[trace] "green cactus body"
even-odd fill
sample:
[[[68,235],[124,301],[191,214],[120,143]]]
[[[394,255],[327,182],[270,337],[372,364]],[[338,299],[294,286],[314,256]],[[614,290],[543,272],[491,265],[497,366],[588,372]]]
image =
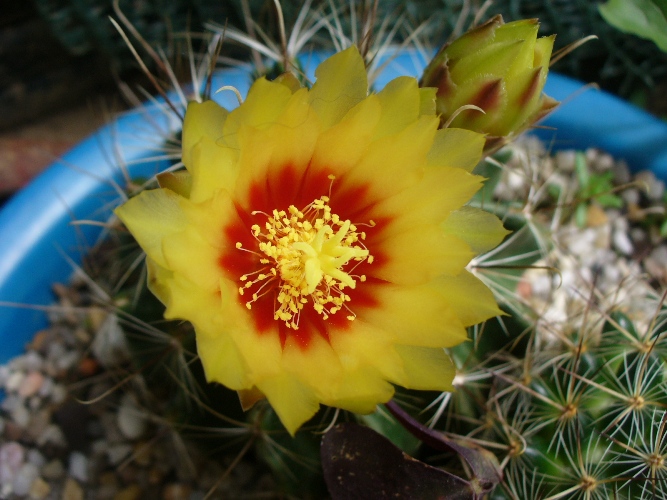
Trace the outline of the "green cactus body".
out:
[[[612,284],[595,284],[606,279],[604,268],[587,280],[580,276],[572,282],[571,274],[587,274],[574,252],[563,246],[563,234],[603,234],[603,229],[577,226],[575,202],[566,214],[551,211],[547,189],[534,188],[524,206],[515,206],[515,201],[500,202],[487,198],[479,201],[498,213],[505,212],[515,232],[496,251],[474,263],[478,272],[502,298],[510,315],[489,322],[471,332],[473,341],[454,348],[452,355],[460,371],[457,389],[448,401],[430,414],[430,425],[437,429],[462,436],[495,452],[504,472],[504,480],[491,495],[491,499],[534,500],[579,499],[640,499],[667,498],[667,351],[664,301],[631,264]],[[526,178],[546,185],[558,175],[546,162],[533,158],[525,164],[541,171],[523,172]],[[515,165],[495,171],[487,165],[480,166],[497,192],[507,187],[498,177],[506,177]],[[561,302],[565,316],[554,316],[552,304]],[[548,291],[541,292],[537,289],[540,276]],[[440,464],[447,469],[456,466],[445,461]],[[512,264],[519,263],[519,274]],[[621,258],[619,267],[627,266]]]

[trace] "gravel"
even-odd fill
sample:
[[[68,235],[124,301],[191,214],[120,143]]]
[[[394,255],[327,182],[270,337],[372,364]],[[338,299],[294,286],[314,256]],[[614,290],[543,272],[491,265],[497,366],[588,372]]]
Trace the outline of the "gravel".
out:
[[[199,500],[206,498],[278,498],[270,493],[275,487],[265,470],[249,463],[258,474],[243,478],[234,472],[224,475],[230,460],[211,460],[201,451],[180,437],[174,426],[162,416],[163,410],[159,404],[148,405],[145,388],[138,373],[130,384],[119,384],[119,373],[129,373],[129,354],[118,319],[112,310],[82,306],[92,301],[81,291],[82,283],[74,283],[71,289],[60,286],[55,287],[61,302],[50,327],[37,333],[25,353],[0,366],[0,388],[6,393],[0,405],[0,498],[4,500],[26,499],[49,500],[137,500],[141,498]]]

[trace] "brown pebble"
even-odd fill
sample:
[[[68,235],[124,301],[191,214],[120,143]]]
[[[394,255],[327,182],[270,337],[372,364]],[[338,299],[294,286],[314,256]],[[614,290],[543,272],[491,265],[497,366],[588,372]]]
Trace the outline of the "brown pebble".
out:
[[[91,376],[95,374],[99,371],[99,364],[94,358],[86,357],[80,360],[79,367],[79,372],[82,376],[87,377]]]
[[[101,327],[105,320],[108,314],[107,311],[99,307],[93,306],[88,309],[88,318],[90,325],[91,331],[98,331]]]
[[[34,395],[38,392],[41,387],[43,383],[45,378],[43,374],[37,371],[30,371],[26,376],[21,383],[17,391],[19,396],[24,398],[28,398]]]
[[[117,485],[118,481],[115,473],[111,471],[107,471],[100,474],[98,480],[98,484],[101,486]]]
[[[38,476],[31,485],[29,492],[29,498],[36,500],[40,500],[45,499],[49,495],[51,488],[49,484],[45,480]]]
[[[157,467],[152,467],[148,472],[148,483],[151,485],[157,485],[161,484],[163,479],[165,476],[165,472],[161,468]]]
[[[523,279],[518,282],[516,290],[519,296],[525,299],[529,299],[532,295],[532,286],[530,282],[524,279]]]
[[[82,488],[77,481],[70,477],[66,481],[63,489],[62,496],[62,500],[84,500],[84,493]]]
[[[4,437],[7,442],[12,441],[20,441],[22,438],[24,433],[24,429],[18,424],[11,420],[5,420],[4,431]]]
[[[42,476],[48,480],[57,480],[61,479],[65,475],[65,471],[63,463],[58,459],[54,459],[49,462],[43,467],[41,472]]]
[[[83,327],[75,328],[74,335],[77,341],[81,344],[87,345],[90,341],[91,340],[91,336],[88,331],[84,328]]]
[[[634,203],[627,203],[627,218],[631,221],[636,222],[640,222],[646,219],[646,213],[638,204]]]
[[[163,500],[179,500],[190,497],[191,492],[191,487],[188,485],[180,483],[172,483],[167,485],[163,488],[162,497]]]
[[[31,418],[25,432],[25,436],[24,437],[36,443],[43,434],[51,422],[52,414],[48,409],[43,409],[32,413]]]
[[[120,491],[114,496],[114,500],[136,500],[142,497],[143,491],[141,487],[136,484],[134,484],[127,487]]]
[[[133,455],[134,461],[138,466],[145,467],[151,464],[151,445],[146,442],[139,442],[134,447],[134,451]]]
[[[118,469],[117,474],[121,482],[127,484],[131,484],[137,482],[138,472],[137,467],[132,464],[126,466]]]
[[[49,337],[50,337],[49,330],[42,330],[36,333],[28,347],[32,350],[43,353],[48,345]]]
[[[604,210],[600,206],[596,204],[592,204],[588,207],[587,214],[587,225],[590,227],[595,227],[600,226],[608,222],[608,217]]]

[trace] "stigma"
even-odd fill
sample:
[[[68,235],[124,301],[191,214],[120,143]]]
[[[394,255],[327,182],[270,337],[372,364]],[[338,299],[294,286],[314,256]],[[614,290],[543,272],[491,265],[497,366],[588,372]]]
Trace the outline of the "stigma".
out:
[[[344,309],[347,313],[347,319],[353,321],[356,316],[347,304],[352,300],[345,290],[356,288],[358,282],[366,281],[365,275],[353,275],[355,267],[365,261],[372,264],[373,258],[364,244],[366,233],[360,230],[349,220],[343,220],[330,209],[328,196],[322,196],[300,210],[292,204],[286,211],[274,209],[272,213],[252,212],[252,216],[264,218],[263,224],[251,225],[252,236],[258,241],[258,252],[244,248],[240,242],[236,244],[237,249],[255,253],[259,258],[260,267],[256,271],[240,276],[239,294],[251,298],[245,304],[248,309],[258,300],[268,294],[274,294],[274,320],[283,321],[288,328],[298,329],[300,317],[304,307],[312,307],[325,320]],[[368,226],[375,226],[371,220]]]

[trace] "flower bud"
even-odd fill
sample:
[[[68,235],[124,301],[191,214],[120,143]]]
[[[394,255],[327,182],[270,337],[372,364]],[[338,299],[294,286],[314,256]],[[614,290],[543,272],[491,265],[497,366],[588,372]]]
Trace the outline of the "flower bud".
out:
[[[441,125],[467,129],[487,134],[485,153],[492,152],[535,123],[559,103],[542,93],[547,74],[555,36],[537,38],[539,24],[537,18],[505,23],[499,14],[482,25],[469,31],[453,42],[443,46],[424,71],[420,86],[437,88],[436,111],[440,116]],[[470,106],[480,108],[483,112]]]

